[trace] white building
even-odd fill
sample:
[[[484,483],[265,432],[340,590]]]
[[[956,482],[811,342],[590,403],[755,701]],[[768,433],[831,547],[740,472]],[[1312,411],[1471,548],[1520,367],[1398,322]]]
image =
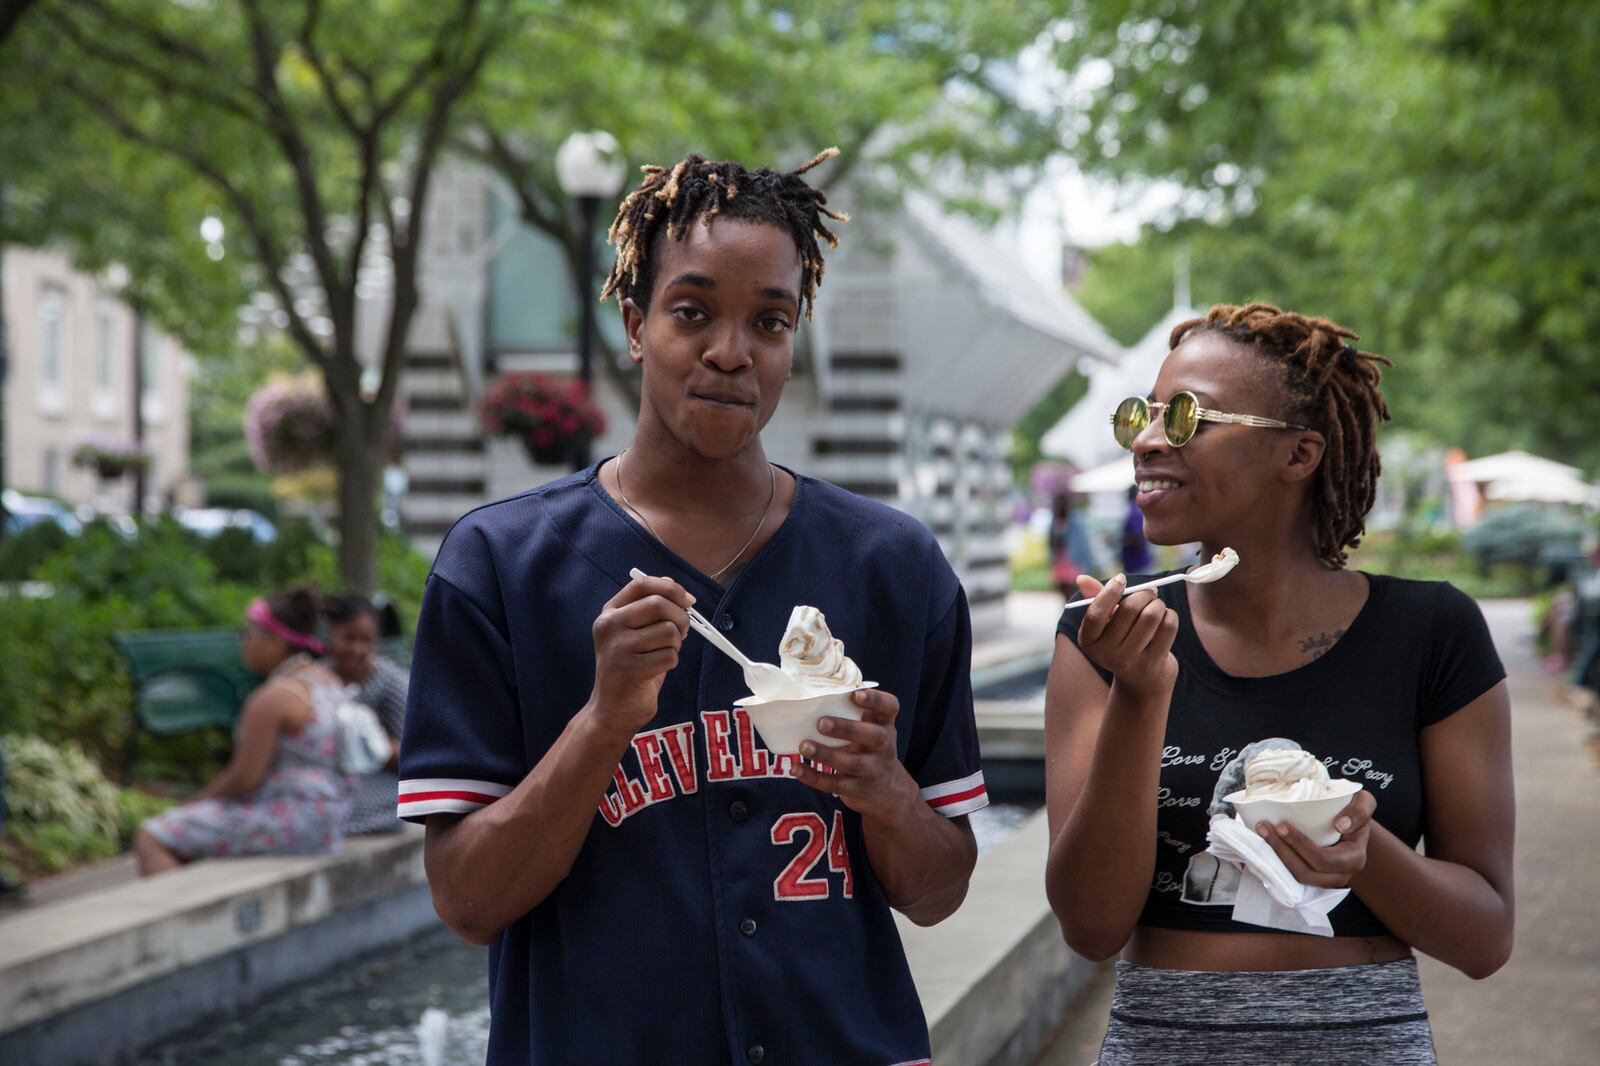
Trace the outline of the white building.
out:
[[[795,374],[763,441],[772,460],[906,510],[930,525],[965,584],[978,629],[999,623],[1010,576],[1002,542],[1010,477],[1005,460],[1010,425],[1081,360],[1113,362],[1121,350],[1067,294],[1028,276],[1004,240],[946,214],[928,199],[912,195],[892,215],[855,214],[833,254],[811,327],[802,331]],[[533,468],[515,441],[485,441],[471,408],[493,375],[516,369],[575,374],[576,299],[560,252],[548,239],[519,223],[489,177],[466,166],[450,167],[432,200],[421,274],[424,309],[412,334],[403,394],[407,403],[404,524],[418,544],[431,552],[455,519],[472,507],[563,474],[559,468]],[[616,453],[631,439],[635,411],[597,368],[597,399],[608,412],[610,428],[594,449],[597,456]],[[620,340],[617,313],[609,304],[601,313],[601,329]]]
[[[128,513],[134,509],[132,478],[102,484],[92,471],[72,465],[74,449],[90,438],[130,444],[135,438],[134,404],[136,391],[143,421],[142,436],[153,459],[144,479],[146,509],[154,509],[188,477],[189,439],[188,380],[192,363],[186,351],[142,320],[96,278],[75,271],[64,253],[5,246],[0,267],[9,355],[4,401],[5,486],[26,493],[42,493],[107,512]]]

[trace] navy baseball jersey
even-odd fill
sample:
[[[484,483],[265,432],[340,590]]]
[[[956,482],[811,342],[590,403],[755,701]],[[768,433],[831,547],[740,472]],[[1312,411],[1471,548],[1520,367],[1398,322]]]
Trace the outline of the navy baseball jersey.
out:
[[[836,799],[789,778],[790,757],[770,753],[734,701],[749,693],[737,665],[691,632],[660,693],[658,713],[625,752],[568,876],[547,899],[502,932],[490,947],[491,1066],[633,1063],[907,1066],[928,1060],[929,1035],[890,908],[868,860],[860,817]],[[751,656],[772,662],[793,605],[816,605],[866,676],[899,698],[898,753],[932,808],[953,818],[986,805],[969,680],[970,632],[965,594],[929,531],[910,516],[816,480],[799,477],[791,513],[769,542],[723,589],[660,544],[600,487],[596,467],[466,515],[447,536],[430,575],[416,637],[400,767],[399,815],[416,822],[438,812],[470,812],[497,801],[531,771],[592,693],[595,666],[590,625],[636,567],[680,581],[706,615]]]

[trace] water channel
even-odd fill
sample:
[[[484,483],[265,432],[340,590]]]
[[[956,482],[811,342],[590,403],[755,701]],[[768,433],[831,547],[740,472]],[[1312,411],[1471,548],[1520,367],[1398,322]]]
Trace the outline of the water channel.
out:
[[[338,973],[265,1002],[238,1019],[205,1028],[151,1050],[138,1060],[138,1066],[480,1066],[485,1060],[489,1027],[486,950],[469,946],[441,929],[404,947],[355,964]],[[1037,805],[997,802],[971,816],[981,853],[990,849],[1021,826]]]

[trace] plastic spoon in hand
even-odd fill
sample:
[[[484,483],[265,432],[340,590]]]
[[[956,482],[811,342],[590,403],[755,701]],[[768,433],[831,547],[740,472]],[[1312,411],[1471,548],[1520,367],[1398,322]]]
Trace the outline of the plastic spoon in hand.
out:
[[[753,695],[764,701],[772,701],[805,698],[808,694],[801,685],[775,665],[751,660],[691,606],[687,611],[691,627],[716,648],[732,658],[742,669],[745,681]],[[630,570],[631,578],[642,579],[649,576],[636,567]]]
[[[1231,548],[1225,547],[1212,561],[1197,567],[1193,570],[1172,575],[1125,589],[1122,596],[1180,582],[1199,584],[1215,582],[1230,572],[1239,564],[1239,555]],[[1067,603],[1065,610],[1086,606],[1094,600],[1087,598]]]

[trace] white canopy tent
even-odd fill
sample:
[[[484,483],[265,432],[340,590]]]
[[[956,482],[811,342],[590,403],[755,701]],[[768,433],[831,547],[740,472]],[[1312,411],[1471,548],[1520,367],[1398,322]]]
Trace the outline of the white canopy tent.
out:
[[[1447,475],[1452,483],[1466,483],[1477,487],[1485,500],[1511,502],[1536,502],[1593,506],[1600,503],[1600,489],[1586,481],[1580,469],[1522,451],[1510,451],[1460,463],[1447,468]]]

